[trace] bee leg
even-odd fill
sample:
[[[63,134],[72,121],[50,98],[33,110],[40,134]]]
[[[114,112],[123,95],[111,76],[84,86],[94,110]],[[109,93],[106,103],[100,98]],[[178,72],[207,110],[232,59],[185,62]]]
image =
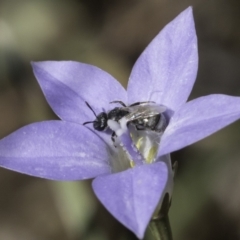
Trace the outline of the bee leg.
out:
[[[111,136],[111,139],[115,148],[117,147],[115,144],[115,140],[116,134],[114,131]]]
[[[118,103],[124,107],[126,107],[126,103],[125,105],[122,101],[113,101],[109,103]]]

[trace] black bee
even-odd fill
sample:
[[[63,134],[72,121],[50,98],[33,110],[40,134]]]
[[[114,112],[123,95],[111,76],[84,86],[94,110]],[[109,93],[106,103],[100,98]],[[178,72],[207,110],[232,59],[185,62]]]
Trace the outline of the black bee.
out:
[[[107,125],[108,120],[112,120],[118,122],[123,118],[127,119],[126,120],[127,124],[131,124],[135,126],[137,130],[149,130],[158,132],[162,132],[166,126],[166,119],[162,113],[166,110],[166,106],[159,105],[154,102],[146,101],[148,102],[137,102],[127,106],[121,101],[114,101],[110,103],[118,103],[122,105],[122,107],[116,107],[108,112],[109,113],[103,112],[97,115],[88,103],[86,101],[86,104],[91,110],[94,114],[96,118],[94,121],[89,121],[82,124],[85,125],[93,122],[93,128],[98,131],[103,131],[108,128],[108,123]],[[114,142],[115,131],[112,135],[112,139]]]
[[[90,105],[86,102],[85,102],[86,104],[91,110],[95,116],[97,118],[93,121],[89,121],[82,124],[85,125],[90,123],[93,123],[93,126],[95,130],[99,131],[103,131],[108,127],[107,122],[110,119],[118,122],[120,119],[128,114],[129,114],[129,110],[126,108],[116,107],[108,112],[109,113],[101,112],[100,114],[96,115],[96,114]],[[115,102],[110,102],[113,103]]]

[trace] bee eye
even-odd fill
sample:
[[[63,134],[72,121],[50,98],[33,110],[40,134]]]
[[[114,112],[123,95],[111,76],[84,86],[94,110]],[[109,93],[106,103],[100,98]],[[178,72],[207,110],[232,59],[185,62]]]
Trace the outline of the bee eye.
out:
[[[104,112],[103,112],[99,114],[96,119],[93,123],[94,130],[95,129],[99,131],[103,131],[107,126],[107,114]]]
[[[104,122],[100,121],[95,121],[93,124],[94,129],[99,131],[103,131],[106,127],[106,123],[105,125]]]

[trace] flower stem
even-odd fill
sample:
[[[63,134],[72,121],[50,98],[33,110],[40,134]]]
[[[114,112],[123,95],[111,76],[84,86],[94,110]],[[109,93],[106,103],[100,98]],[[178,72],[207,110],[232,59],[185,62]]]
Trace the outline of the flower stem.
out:
[[[163,201],[160,210],[156,215],[155,213],[149,224],[147,231],[147,240],[173,240],[172,235],[171,228],[169,220],[168,215],[169,208],[171,204],[171,201],[169,201],[169,195],[168,193],[164,195]]]
[[[171,229],[169,221],[168,215],[162,215],[162,216],[155,219],[152,219],[149,225],[149,229],[151,233],[151,240],[173,240],[172,235]]]

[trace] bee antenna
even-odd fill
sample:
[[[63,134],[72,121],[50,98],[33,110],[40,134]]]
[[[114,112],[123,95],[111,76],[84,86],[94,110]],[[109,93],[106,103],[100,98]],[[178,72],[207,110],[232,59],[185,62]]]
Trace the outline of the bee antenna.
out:
[[[84,122],[83,125],[89,124],[90,123],[94,123],[94,121],[87,121],[89,122]]]
[[[95,116],[96,117],[97,117],[96,113],[94,111],[90,105],[89,106],[88,102],[85,101],[86,104],[93,113]],[[93,123],[91,122],[86,122],[89,123]],[[84,122],[84,124],[85,124],[85,123]]]
[[[118,103],[124,107],[126,107],[126,104],[121,101],[117,100],[118,101],[111,101],[110,104],[114,103]]]

